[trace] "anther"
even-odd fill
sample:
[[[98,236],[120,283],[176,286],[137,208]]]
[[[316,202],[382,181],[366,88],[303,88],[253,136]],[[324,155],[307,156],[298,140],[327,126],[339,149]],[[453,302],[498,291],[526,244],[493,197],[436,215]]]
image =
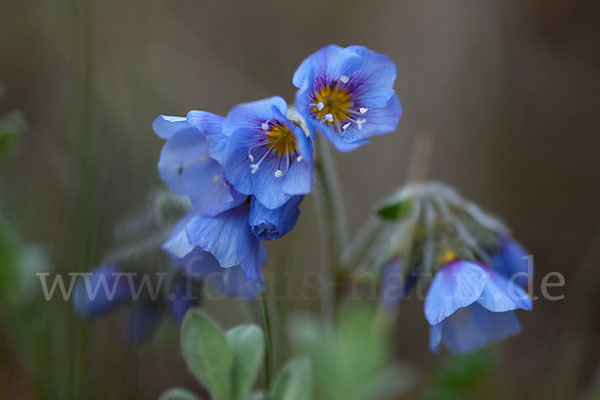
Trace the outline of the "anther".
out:
[[[324,107],[324,103],[321,101],[317,103],[317,108],[320,112]]]
[[[251,162],[254,162],[254,156],[252,154],[248,154],[248,157]]]
[[[325,119],[330,122],[333,122],[334,119],[332,114],[330,113],[329,113],[325,115]]]
[[[359,110],[361,114],[365,114],[368,110],[369,109],[365,107],[361,107]]]
[[[345,75],[343,75],[340,77],[340,81],[343,83],[347,83],[349,81],[349,77]]]
[[[303,156],[301,155],[299,155],[296,159],[297,162],[301,162],[303,160]]]
[[[351,124],[350,122],[347,123],[342,126],[342,129],[345,130],[349,128]]]
[[[258,170],[259,166],[259,164],[250,164],[250,170],[251,174],[255,174]]]
[[[278,169],[275,172],[274,176],[277,178],[279,178],[283,176],[283,171],[282,171]]]
[[[266,131],[270,130],[269,129],[269,124],[265,122],[264,121],[261,125],[261,128]]]

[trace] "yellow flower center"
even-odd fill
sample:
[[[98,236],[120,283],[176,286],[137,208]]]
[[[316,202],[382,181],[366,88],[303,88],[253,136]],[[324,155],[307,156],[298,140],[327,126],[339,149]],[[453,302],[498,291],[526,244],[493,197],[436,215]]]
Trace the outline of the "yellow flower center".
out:
[[[333,87],[329,86],[325,86],[315,95],[315,99],[313,109],[318,119],[325,122],[327,125],[337,124],[350,119],[351,110],[353,106],[351,99],[350,93],[338,86]]]
[[[449,263],[459,258],[458,254],[452,249],[448,246],[444,246],[442,253],[440,256],[440,265],[444,265]]]
[[[266,142],[268,147],[273,149],[279,156],[284,156],[295,153],[297,149],[297,145],[295,136],[291,129],[284,125],[276,124],[272,124],[269,131],[267,131],[267,135]]]

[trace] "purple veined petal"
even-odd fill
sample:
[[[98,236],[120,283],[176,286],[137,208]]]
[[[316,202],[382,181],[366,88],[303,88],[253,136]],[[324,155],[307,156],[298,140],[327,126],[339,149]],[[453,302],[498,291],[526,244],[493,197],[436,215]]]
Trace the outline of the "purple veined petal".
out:
[[[250,129],[255,130],[260,130],[262,124],[275,118],[285,118],[287,111],[287,104],[284,99],[278,96],[274,96],[269,98],[240,104],[232,108],[226,117],[223,126],[223,133],[227,136],[231,136],[233,132],[237,131],[241,129],[246,130]]]
[[[188,123],[198,129],[203,135],[207,136],[217,135],[222,133],[223,124],[225,117],[215,114],[209,112],[192,110],[188,113],[186,118]]]
[[[475,302],[481,295],[485,287],[488,276],[485,270],[478,265],[462,260],[458,260],[444,266],[437,272],[429,289],[425,302],[425,315],[430,325],[437,325],[458,310],[468,306]]]
[[[361,67],[349,77],[349,82],[356,81],[353,94],[362,106],[372,108],[380,108],[385,107],[388,103],[390,98],[395,95],[395,91],[393,87],[396,76],[396,65],[385,55],[377,53],[363,46],[349,46],[349,50],[359,55],[362,59]]]

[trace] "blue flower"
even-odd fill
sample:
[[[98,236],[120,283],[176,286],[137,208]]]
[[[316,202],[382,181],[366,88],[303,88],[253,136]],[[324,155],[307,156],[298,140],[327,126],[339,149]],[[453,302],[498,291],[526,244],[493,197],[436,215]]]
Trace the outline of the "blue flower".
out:
[[[318,130],[340,151],[351,151],[368,142],[366,138],[393,132],[396,128],[402,112],[401,105],[393,87],[396,75],[396,67],[388,57],[361,46],[352,46],[344,48],[334,45],[329,45],[319,50],[304,60],[296,71],[293,77],[293,84],[299,89],[296,95],[296,106],[299,112],[306,120],[313,133]]]
[[[258,292],[262,291],[264,286],[261,282],[249,278],[245,276],[240,265],[231,266],[223,269],[215,256],[190,242],[186,229],[192,220],[198,222],[193,214],[183,219],[174,229],[168,241],[163,244],[162,248],[189,277],[201,280],[207,280],[221,293],[228,296],[249,299],[254,298]],[[264,250],[260,250],[259,244],[259,252],[263,252],[259,255],[264,263]],[[235,248],[236,244],[233,237],[230,246]],[[214,227],[218,226],[218,222],[214,222]],[[222,257],[221,253],[217,252]]]
[[[219,156],[218,148],[211,149],[208,138],[212,138],[216,144],[221,134],[224,117],[206,112],[192,111],[185,117],[160,116],[153,122],[153,128],[159,137],[167,140],[162,150],[158,167],[159,173],[161,177],[175,194],[186,196],[190,198],[195,210],[202,215],[213,216],[223,211],[236,206],[245,200],[246,196],[238,194],[223,177],[221,165],[211,155]]]
[[[527,257],[531,254],[519,243],[511,238],[502,238],[500,241],[500,250],[492,259],[492,268],[499,273],[509,278],[514,278],[515,282],[523,287],[527,287],[528,281],[532,279],[533,269],[533,263],[530,270],[528,258]]]
[[[294,196],[309,193],[312,187],[313,171],[312,141],[296,125],[287,118],[287,105],[281,97],[274,97],[267,99],[238,105],[229,112],[223,124],[223,134],[227,139],[214,140],[215,151],[224,148],[223,169],[226,178],[238,192],[248,195],[253,195],[266,207],[272,209],[280,207]],[[216,154],[217,159],[222,158]]]
[[[74,289],[74,303],[75,312],[82,317],[87,318],[93,318],[104,315],[112,311],[124,303],[132,300],[132,296],[127,277],[122,275],[120,270],[113,264],[101,265],[101,266],[94,270],[89,278],[78,280]]]
[[[73,302],[76,313],[83,318],[89,319],[102,316],[122,306],[128,306],[123,333],[124,340],[135,342],[140,342],[151,336],[162,319],[166,314],[166,308],[164,302],[165,296],[157,296],[154,300],[151,296],[147,296],[141,291],[146,285],[136,276],[129,276],[121,271],[118,267],[112,264],[105,264],[92,271],[90,276],[79,280],[75,285]],[[199,298],[194,290],[187,296],[181,295],[187,291],[186,279],[181,279],[174,284],[168,297],[170,302],[168,306],[177,323],[181,323],[187,310],[199,304]],[[155,289],[161,289],[157,285]]]
[[[243,275],[252,280],[263,284],[262,266],[266,260],[266,253],[263,243],[252,234],[248,221],[249,215],[249,207],[246,203],[213,217],[206,217],[195,214],[191,216],[185,226],[185,230],[190,244],[199,247],[202,251],[210,253],[217,261],[220,268],[227,269],[239,266]]]
[[[520,327],[513,310],[520,309],[531,310],[532,304],[528,296],[519,285],[510,284],[507,278],[486,267],[462,260],[457,260],[447,264],[440,269],[434,278],[425,301],[425,316],[430,325],[430,349],[435,352],[439,351],[440,342],[444,344],[450,351],[460,353],[471,351],[492,342],[504,339],[519,332]]]
[[[261,204],[255,197],[251,197],[251,204],[249,220],[252,232],[259,240],[272,240],[277,239],[283,236],[293,229],[300,215],[300,211],[298,207],[304,196],[299,195],[293,197],[280,207],[275,209],[270,209]]]

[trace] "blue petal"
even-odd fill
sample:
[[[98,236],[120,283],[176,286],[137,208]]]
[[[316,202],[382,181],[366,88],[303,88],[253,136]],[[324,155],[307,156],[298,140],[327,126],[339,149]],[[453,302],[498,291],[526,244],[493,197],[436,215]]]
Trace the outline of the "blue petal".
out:
[[[118,268],[112,265],[103,265],[93,271],[89,278],[81,279],[77,282],[74,291],[74,307],[77,314],[85,318],[92,318],[103,315],[113,310],[125,302],[132,300],[132,297],[127,277],[119,274],[120,272]]]
[[[359,69],[350,76],[351,81],[355,80],[361,83],[357,88],[352,91],[353,98],[360,102],[364,107],[373,108],[378,108],[385,107],[390,99],[395,93],[393,86],[396,76],[396,65],[385,55],[377,53],[363,46],[351,46],[347,48],[361,57],[362,63]]]
[[[191,110],[187,115],[187,119],[188,123],[197,128],[203,135],[208,136],[221,134],[224,120],[225,118],[222,116],[208,112],[203,111],[199,111]]]
[[[298,207],[304,196],[294,196],[281,207],[274,209],[270,209],[261,204],[255,197],[252,197],[249,221],[253,233],[259,240],[272,240],[277,239],[283,236],[293,229],[300,215],[300,211]]]
[[[235,208],[224,212],[214,217],[194,216],[186,226],[188,237],[191,243],[198,246],[203,250],[212,254],[218,261],[221,268],[229,268],[240,265],[244,274],[249,278],[260,282],[264,281],[261,270],[266,258],[266,253],[262,244],[252,233],[248,224],[249,208],[243,204]]]
[[[157,117],[153,123],[153,129],[158,136],[164,139],[168,139],[175,133],[181,130],[189,128],[189,126],[185,117],[169,116],[159,115],[161,116]]]
[[[533,265],[531,271],[529,271],[529,263],[527,258],[531,253],[526,250],[520,243],[511,238],[505,238],[501,240],[501,247],[500,251],[492,260],[492,268],[505,276],[509,279],[517,274],[515,281],[521,286],[526,287],[529,281],[534,277],[530,276],[533,272]]]
[[[471,306],[460,310],[447,319],[442,324],[442,336],[441,340],[448,349],[455,353],[463,353],[472,351],[487,345],[488,343],[503,340],[520,332],[520,325],[513,311],[497,313],[489,311],[477,304]],[[432,347],[432,351],[437,350]],[[431,344],[432,338],[429,339]]]
[[[305,59],[300,65],[294,74],[292,82],[297,88],[302,89],[311,88],[316,80],[337,80],[343,75],[350,75],[359,68],[362,63],[362,57],[349,49],[345,49],[336,45],[329,45],[320,49]]]
[[[259,282],[248,278],[244,275],[240,266],[236,266],[228,268],[221,268],[219,262],[211,253],[204,251],[199,247],[194,245],[189,241],[187,233],[185,229],[187,225],[192,219],[193,215],[185,218],[174,228],[171,237],[162,247],[176,263],[177,265],[185,271],[186,276],[197,280],[207,280],[222,294],[232,297],[239,297],[247,299],[254,298],[257,293],[264,289],[264,285]]]
[[[239,104],[231,109],[226,118],[223,125],[223,132],[226,136],[230,136],[236,131],[240,129],[246,130],[251,129],[260,130],[262,123],[277,118],[285,117],[287,112],[287,103],[281,97],[275,96],[274,97],[246,103]]]
[[[124,340],[135,343],[139,343],[150,337],[154,332],[161,321],[164,314],[164,309],[155,302],[143,301],[136,303],[133,310],[127,313],[126,321],[123,333]]]
[[[429,346],[430,350],[434,353],[439,353],[439,346],[441,342],[442,338],[443,328],[445,321],[438,324],[430,326]]]
[[[510,282],[507,278],[491,270],[489,272],[490,276],[486,283],[485,289],[477,301],[480,305],[489,310],[495,312],[502,312],[514,310],[520,308],[520,309],[531,310],[532,306],[531,300],[528,295],[518,284]]]
[[[425,315],[430,325],[437,325],[456,311],[473,303],[480,297],[484,289],[488,277],[485,270],[477,265],[463,260],[459,260],[449,264],[440,269],[434,278],[425,301]]]
[[[203,134],[196,128],[189,124],[185,127],[172,134],[163,147],[158,167],[160,175],[174,193],[186,196],[190,198],[196,210],[201,214],[211,216],[240,204],[246,197],[230,189],[223,181],[222,167],[209,155],[209,145]]]

